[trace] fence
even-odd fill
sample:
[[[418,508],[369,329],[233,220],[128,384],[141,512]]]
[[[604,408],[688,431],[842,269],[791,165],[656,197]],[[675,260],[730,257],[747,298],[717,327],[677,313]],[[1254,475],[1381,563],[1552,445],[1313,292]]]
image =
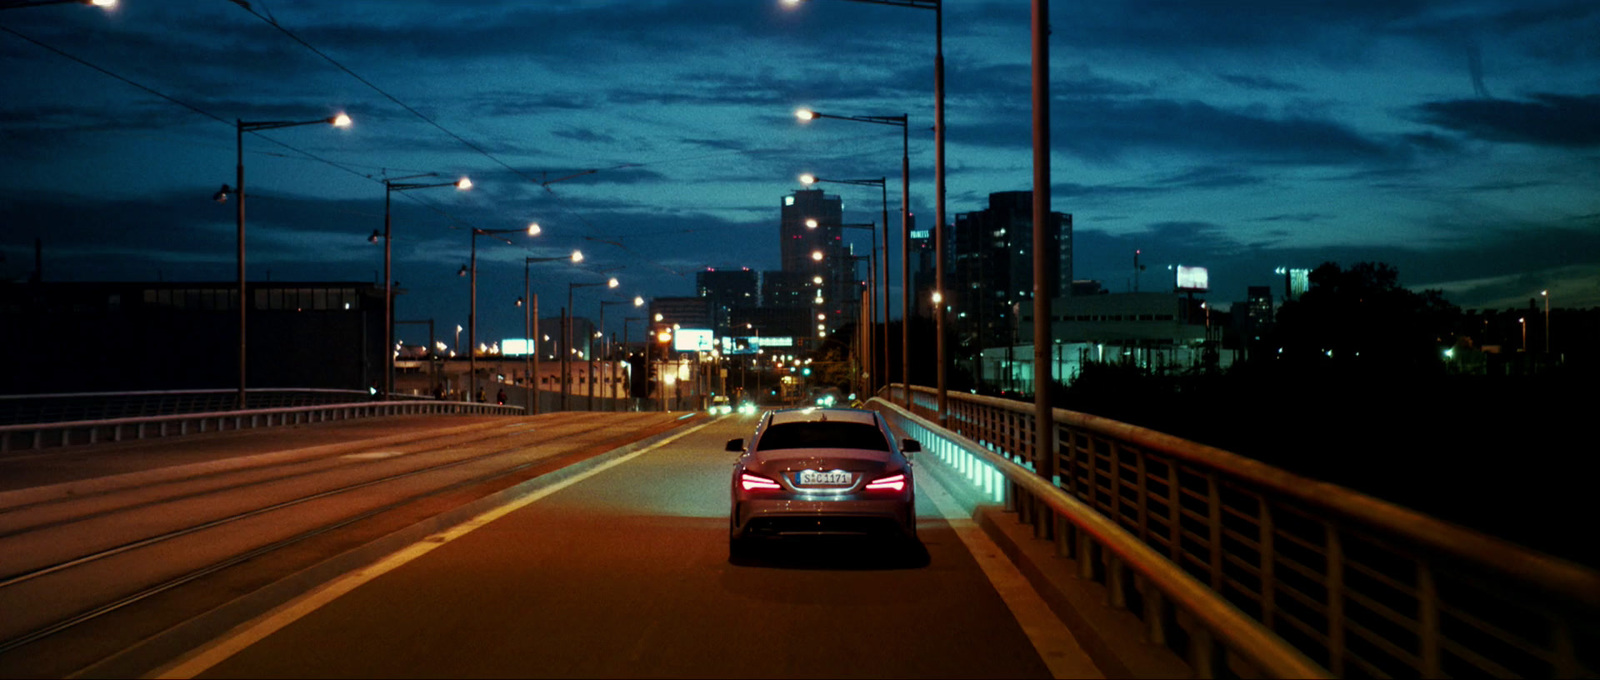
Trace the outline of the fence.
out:
[[[1054,538],[1059,554],[1077,558],[1080,571],[1112,588],[1112,600],[1143,618],[1153,637],[1195,657],[1195,645],[1168,634],[1169,607],[1129,579],[1127,558],[1096,546],[1099,539],[1046,499],[1039,489],[1056,488],[1131,535],[1337,676],[1403,676],[1594,677],[1600,648],[1600,573],[1331,484],[1304,478],[1231,453],[1131,425],[1059,409],[1054,411],[1057,476],[1048,481],[1037,475],[1033,404],[962,394],[948,394],[948,428],[1034,477],[1027,485],[976,468],[982,461],[961,463],[976,482],[1005,485],[997,491],[1040,536]],[[934,419],[937,397],[931,389],[915,387],[912,413]],[[1069,520],[1063,531],[1050,530],[1057,514]],[[889,389],[888,398],[903,403],[903,386]],[[1210,666],[1200,645],[1201,667]],[[1580,530],[1573,540],[1588,540]]]
[[[182,435],[197,433],[331,421],[373,416],[447,414],[516,415],[524,413],[522,407],[462,402],[426,400],[360,402],[280,408],[183,413],[157,416],[36,423],[0,426],[0,454],[21,448],[36,450],[43,448]]]

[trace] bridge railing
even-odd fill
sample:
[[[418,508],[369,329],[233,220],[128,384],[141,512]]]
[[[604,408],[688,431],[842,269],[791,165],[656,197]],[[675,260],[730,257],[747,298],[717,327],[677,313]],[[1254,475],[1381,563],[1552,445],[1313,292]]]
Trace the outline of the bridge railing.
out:
[[[525,412],[522,407],[491,404],[432,400],[350,402],[312,406],[182,413],[158,416],[35,423],[0,426],[0,453],[23,449],[36,450],[55,447],[264,427],[322,422],[357,418],[396,415],[470,414],[485,415],[519,415]]]
[[[193,389],[181,390],[0,395],[0,425],[145,417],[233,410],[237,408],[237,389]],[[254,409],[297,407],[373,400],[372,394],[364,390],[301,388],[255,388],[248,391],[248,407]],[[414,399],[405,395],[395,395],[385,400],[394,401]]]
[[[978,449],[957,462],[975,483],[988,486],[1042,537],[1054,538],[1059,555],[1076,559],[1080,574],[1108,585],[1113,603],[1143,618],[1150,638],[1188,654],[1199,675],[1221,670],[1206,637],[1222,640],[1236,658],[1244,653],[1203,620],[1198,627],[1173,616],[1174,596],[1131,561],[1141,560],[1106,539],[1096,524],[1077,515],[1083,507],[1130,535],[1336,676],[1401,676],[1594,677],[1600,664],[1600,573],[1340,487],[1299,476],[1232,453],[1132,425],[1060,409],[1054,410],[1057,475],[1047,481],[1037,474],[1033,404],[948,392],[948,434],[934,427],[936,437],[960,437]],[[935,392],[914,386],[911,412],[924,419],[937,419]],[[1055,502],[1055,489],[1076,501],[1075,507]],[[903,402],[902,385],[886,391],[892,401]]]

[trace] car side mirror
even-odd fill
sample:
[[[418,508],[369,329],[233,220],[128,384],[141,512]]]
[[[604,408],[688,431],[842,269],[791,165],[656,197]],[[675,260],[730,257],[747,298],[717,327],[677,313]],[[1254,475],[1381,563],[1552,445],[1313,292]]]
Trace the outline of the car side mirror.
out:
[[[742,452],[744,447],[744,441],[742,438],[730,439],[726,444],[725,450],[729,452]]]
[[[918,440],[906,438],[902,442],[902,453],[914,453],[923,451]]]

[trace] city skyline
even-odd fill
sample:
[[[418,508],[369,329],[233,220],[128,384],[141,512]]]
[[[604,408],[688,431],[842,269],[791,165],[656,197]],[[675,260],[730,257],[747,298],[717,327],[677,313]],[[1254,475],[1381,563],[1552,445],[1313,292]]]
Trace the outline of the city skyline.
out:
[[[911,123],[911,208],[920,230],[933,227],[933,13],[844,2],[586,2],[557,8],[519,3],[123,1],[112,11],[72,5],[0,11],[0,59],[10,96],[0,104],[0,141],[10,162],[0,169],[0,279],[23,280],[33,271],[33,241],[43,241],[45,281],[152,280],[230,281],[234,275],[234,206],[210,201],[220,184],[234,183],[235,121],[302,121],[349,113],[349,130],[313,126],[244,135],[250,280],[381,281],[382,249],[366,239],[383,222],[383,179],[437,172],[441,182],[470,176],[473,190],[413,192],[393,197],[396,319],[433,318],[440,329],[466,320],[468,290],[456,272],[468,259],[468,230],[544,225],[541,236],[479,243],[479,342],[521,335],[522,259],[585,251],[587,270],[556,262],[533,267],[543,317],[557,313],[568,283],[620,278],[619,297],[693,295],[693,272],[709,267],[777,270],[781,198],[802,187],[797,175],[899,179],[899,131],[835,120],[797,121],[799,107],[843,115],[909,115]],[[1073,215],[1076,278],[1101,280],[1112,292],[1131,289],[1133,251],[1141,250],[1145,291],[1173,264],[1207,266],[1218,305],[1243,300],[1249,285],[1279,285],[1274,268],[1376,260],[1396,266],[1406,287],[1437,288],[1462,308],[1516,308],[1548,289],[1555,307],[1600,306],[1600,48],[1600,8],[1577,2],[1329,3],[1309,6],[1140,2],[1052,8],[1052,210]],[[983,209],[990,193],[1031,190],[1026,3],[947,2],[944,20],[948,99],[948,217]],[[877,190],[835,186],[847,223],[881,221]],[[891,191],[891,309],[899,316],[898,197]],[[594,316],[600,289],[583,289],[576,315]],[[401,326],[396,335],[415,345],[418,329]]]

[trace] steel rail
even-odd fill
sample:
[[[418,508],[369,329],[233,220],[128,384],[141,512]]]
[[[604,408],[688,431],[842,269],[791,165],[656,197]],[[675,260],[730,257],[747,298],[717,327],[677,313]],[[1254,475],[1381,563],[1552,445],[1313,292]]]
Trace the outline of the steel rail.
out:
[[[961,435],[942,431],[936,424],[906,410],[889,400],[876,397],[869,405],[887,416],[896,426],[920,440],[935,439],[924,446],[937,450],[955,446],[991,466],[1008,480],[1020,486],[1044,502],[1057,516],[1066,520],[1121,559],[1122,564],[1160,591],[1174,606],[1190,614],[1221,644],[1268,677],[1325,678],[1334,676],[1271,631],[1108,518],[1064,492],[1029,469]],[[1210,674],[1196,670],[1203,678]]]
[[[149,427],[155,429],[150,438],[189,434],[189,424],[195,424],[200,432],[208,432],[208,423],[216,423],[211,430],[239,429],[376,416],[433,414],[522,415],[523,407],[453,401],[419,400],[414,401],[345,402],[324,405],[238,410],[194,412],[170,415],[35,423],[0,426],[0,453],[18,450],[12,445],[16,438],[26,436],[30,441],[29,449],[44,449],[47,432],[59,434],[53,446],[69,446],[73,432],[87,433],[87,444],[99,444],[102,431],[108,431],[110,441],[123,441],[125,436],[145,440]],[[178,425],[178,433],[168,432],[168,425]]]
[[[1595,673],[1585,650],[1600,646],[1600,572],[1338,486],[1307,478],[1226,451],[1108,419],[1055,408],[1055,450],[1060,472],[1050,482],[1132,533],[1310,655],[1325,662],[1333,674],[1410,675],[1586,676]],[[951,399],[949,427],[978,444],[1037,470],[1029,404],[970,394]],[[1033,518],[1026,486],[1013,488],[1019,519],[1035,526],[1036,537],[1049,533],[1048,525]],[[922,415],[936,412],[933,391],[913,387],[913,411]]]

